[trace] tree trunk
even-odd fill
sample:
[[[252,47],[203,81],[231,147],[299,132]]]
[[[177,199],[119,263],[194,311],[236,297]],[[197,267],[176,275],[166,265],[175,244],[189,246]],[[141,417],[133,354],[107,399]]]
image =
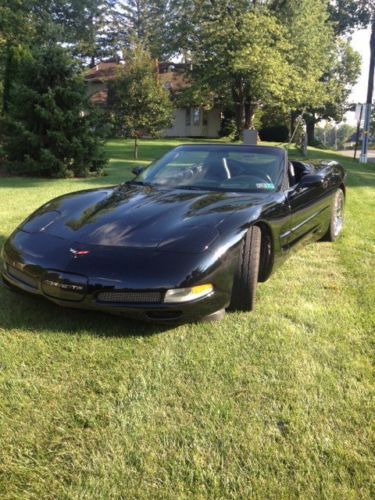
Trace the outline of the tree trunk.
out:
[[[244,129],[250,129],[252,120],[251,113],[251,105],[249,101],[245,101],[244,108],[244,117],[245,115],[244,122]]]
[[[2,114],[4,115],[9,111],[10,90],[12,77],[13,59],[12,47],[10,41],[8,41],[5,48],[6,55],[5,56],[5,63],[3,81],[3,91]]]
[[[236,110],[235,119],[236,127],[235,131],[234,140],[237,141],[241,139],[243,128],[243,105],[240,103],[236,103],[235,106]]]
[[[243,128],[244,106],[244,98],[243,94],[242,81],[241,77],[237,77],[232,88],[232,95],[235,106],[235,119],[236,129],[235,133],[234,140],[240,140],[242,135]]]
[[[134,139],[134,157],[137,161],[138,159],[138,136],[139,135],[135,134]]]
[[[257,104],[251,102],[251,100],[246,100],[244,104],[244,112],[245,118],[244,125],[244,129],[254,129],[254,118],[257,107]]]
[[[315,141],[315,125],[316,123],[314,119],[310,119],[312,120],[306,120],[306,125],[307,137],[308,145],[313,145]]]
[[[291,111],[290,116],[290,137],[292,140],[295,131],[296,125],[296,120],[300,113],[299,111]]]

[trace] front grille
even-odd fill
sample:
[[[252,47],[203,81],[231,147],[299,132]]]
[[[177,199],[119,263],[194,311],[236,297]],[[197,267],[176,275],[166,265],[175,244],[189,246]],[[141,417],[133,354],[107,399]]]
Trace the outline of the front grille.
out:
[[[163,302],[163,293],[159,291],[112,291],[110,292],[100,292],[97,296],[97,301],[106,303],[127,304],[140,304],[144,303],[153,304],[159,304]]]
[[[8,265],[7,270],[10,276],[11,276],[18,281],[19,281],[33,288],[38,288],[38,283],[37,279],[24,272],[17,269],[12,266]]]

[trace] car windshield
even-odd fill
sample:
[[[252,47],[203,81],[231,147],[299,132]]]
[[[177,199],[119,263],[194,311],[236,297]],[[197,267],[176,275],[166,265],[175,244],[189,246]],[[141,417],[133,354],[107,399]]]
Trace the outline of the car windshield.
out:
[[[148,185],[179,189],[213,190],[228,191],[274,192],[280,189],[285,170],[285,152],[281,149],[269,147],[233,146],[206,146],[184,146],[173,149],[159,160],[153,163],[136,178],[135,182],[143,183]]]

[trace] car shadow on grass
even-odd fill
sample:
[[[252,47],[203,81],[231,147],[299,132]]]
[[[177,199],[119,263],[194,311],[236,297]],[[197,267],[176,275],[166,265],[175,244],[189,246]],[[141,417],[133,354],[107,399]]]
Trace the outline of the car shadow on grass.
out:
[[[130,319],[123,316],[93,311],[64,308],[60,307],[46,299],[12,291],[0,281],[0,331],[20,330],[35,333],[87,334],[96,336],[109,337],[149,336],[165,332],[176,327],[176,325],[159,325]]]
[[[74,334],[79,333],[86,333],[98,336],[118,337],[131,336],[147,336],[165,332],[176,327],[176,324],[157,324],[144,322],[122,316],[102,312],[60,307],[40,296],[34,296],[26,293],[9,290],[5,285],[0,276],[0,330],[23,330],[37,332],[49,331]],[[0,250],[8,236],[0,233]],[[0,271],[3,265],[0,257]]]

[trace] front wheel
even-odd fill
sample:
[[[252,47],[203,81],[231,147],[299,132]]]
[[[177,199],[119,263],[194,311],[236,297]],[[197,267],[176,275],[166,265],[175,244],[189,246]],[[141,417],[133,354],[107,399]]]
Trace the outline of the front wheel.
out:
[[[333,199],[331,211],[330,224],[328,230],[321,240],[333,242],[337,240],[341,233],[343,227],[344,219],[344,210],[345,198],[343,190],[340,187],[336,192]]]
[[[233,284],[231,299],[229,309],[236,311],[251,311],[254,307],[259,270],[261,241],[261,232],[260,228],[256,226],[251,226],[241,244],[241,249]]]

